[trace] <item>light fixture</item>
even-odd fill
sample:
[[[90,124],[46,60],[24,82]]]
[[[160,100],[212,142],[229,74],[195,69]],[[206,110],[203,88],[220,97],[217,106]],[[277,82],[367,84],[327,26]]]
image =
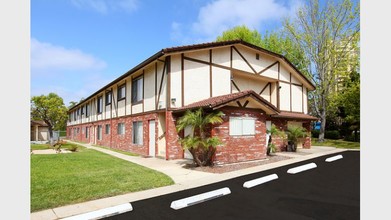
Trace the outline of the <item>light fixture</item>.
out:
[[[176,102],[176,98],[171,98],[171,103],[175,104],[174,103]]]

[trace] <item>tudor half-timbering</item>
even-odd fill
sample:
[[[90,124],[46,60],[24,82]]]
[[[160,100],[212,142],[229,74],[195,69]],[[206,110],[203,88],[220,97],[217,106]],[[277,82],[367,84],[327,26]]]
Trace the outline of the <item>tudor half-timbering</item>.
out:
[[[266,131],[273,124],[284,130],[291,124],[302,126],[310,131],[310,122],[317,119],[308,114],[308,91],[314,90],[315,86],[283,56],[238,40],[236,41],[216,42],[163,49],[96,92],[69,110],[67,133],[68,139],[125,150],[147,156],[160,157],[166,159],[175,159],[191,157],[189,153],[183,151],[178,139],[187,133],[186,129],[179,135],[176,130],[176,120],[188,109],[202,108],[206,111],[219,109],[225,114],[223,123],[212,127],[210,133],[224,141],[224,145],[217,147],[215,158],[216,163],[228,163],[261,159],[266,157]],[[302,143],[302,147],[309,148],[311,143],[309,137]],[[277,146],[282,147],[282,140],[274,140]]]

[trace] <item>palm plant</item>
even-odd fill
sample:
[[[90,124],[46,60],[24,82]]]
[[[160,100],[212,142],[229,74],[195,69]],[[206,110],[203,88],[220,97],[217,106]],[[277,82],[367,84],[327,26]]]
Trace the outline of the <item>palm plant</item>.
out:
[[[272,142],[272,138],[275,137],[279,137],[283,139],[285,139],[286,134],[275,126],[273,123],[270,130],[267,130],[267,132],[270,136],[269,137],[267,149],[267,155],[270,155],[270,153],[275,153],[277,150],[276,146]]]
[[[197,166],[204,166],[213,165],[213,156],[216,150],[216,146],[223,144],[218,137],[207,137],[205,130],[207,126],[222,123],[223,121],[222,117],[223,113],[219,111],[217,112],[205,113],[200,107],[197,111],[192,111],[188,110],[182,117],[178,119],[177,124],[177,131],[179,132],[183,130],[190,125],[191,129],[191,134],[185,137],[180,140],[183,148],[189,150],[193,157],[193,159]]]
[[[286,132],[287,133],[288,145],[288,149],[293,150],[291,151],[296,151],[297,147],[297,143],[303,138],[307,137],[308,135],[308,133],[305,128],[304,128],[300,126],[288,126],[288,128]]]

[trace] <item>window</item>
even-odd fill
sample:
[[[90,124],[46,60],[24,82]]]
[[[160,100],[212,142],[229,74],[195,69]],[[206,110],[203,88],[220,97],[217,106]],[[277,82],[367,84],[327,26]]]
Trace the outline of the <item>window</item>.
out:
[[[229,129],[230,135],[234,136],[240,135],[238,136],[249,135],[255,135],[255,120],[254,118],[238,117],[230,117],[229,125]]]
[[[132,140],[133,144],[142,145],[143,143],[143,122],[141,121],[140,121],[133,122],[133,123]]]
[[[98,140],[102,140],[102,125],[98,125],[97,130],[97,138]]]
[[[100,113],[102,113],[103,107],[103,99],[101,95],[99,98],[98,96],[97,105],[97,111],[98,115]]]
[[[88,129],[89,131],[88,127],[85,127],[85,138],[88,138]]]
[[[84,115],[84,106],[82,106],[81,109],[81,115]]]
[[[117,134],[121,135],[125,134],[125,124],[123,123],[118,123],[117,132]]]
[[[89,105],[88,103],[85,107],[86,118],[87,117],[89,116],[89,107],[88,109]]]
[[[105,134],[110,134],[110,124],[106,124],[105,127]]]
[[[106,92],[105,97],[105,101],[106,105],[110,105],[112,100],[112,92],[110,91],[108,92]]]
[[[143,98],[143,77],[141,77],[134,79],[132,82],[132,103],[136,103],[142,100]]]
[[[118,101],[124,99],[126,96],[126,84],[124,84],[120,86],[119,85],[118,90],[117,99]]]

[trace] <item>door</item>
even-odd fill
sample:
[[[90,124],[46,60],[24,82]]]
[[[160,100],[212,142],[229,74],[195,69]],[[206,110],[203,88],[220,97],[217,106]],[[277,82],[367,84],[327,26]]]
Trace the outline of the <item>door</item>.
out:
[[[191,126],[187,126],[186,128],[185,126],[184,133],[184,137],[189,136],[187,135],[193,136],[192,131],[192,130]],[[189,150],[186,149],[184,152],[184,158],[187,159],[193,159],[193,157]]]
[[[269,138],[270,140],[270,133],[267,131],[270,131],[271,127],[271,121],[266,121],[266,128],[267,132],[266,137],[266,146],[268,146]]]
[[[149,156],[155,157],[155,150],[156,146],[155,135],[155,122],[154,120],[150,120],[149,123]]]

